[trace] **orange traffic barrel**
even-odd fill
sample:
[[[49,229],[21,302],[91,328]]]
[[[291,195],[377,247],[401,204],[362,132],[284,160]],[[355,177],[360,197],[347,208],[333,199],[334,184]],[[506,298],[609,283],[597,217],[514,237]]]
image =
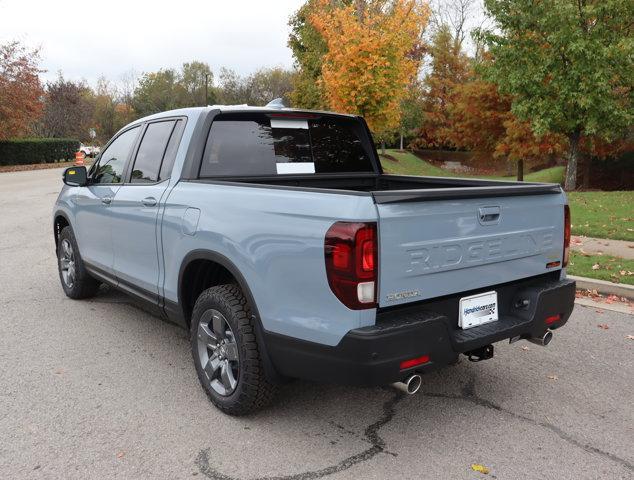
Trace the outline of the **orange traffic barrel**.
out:
[[[78,166],[83,166],[84,164],[85,155],[84,152],[80,151],[79,151],[75,153],[75,165]]]

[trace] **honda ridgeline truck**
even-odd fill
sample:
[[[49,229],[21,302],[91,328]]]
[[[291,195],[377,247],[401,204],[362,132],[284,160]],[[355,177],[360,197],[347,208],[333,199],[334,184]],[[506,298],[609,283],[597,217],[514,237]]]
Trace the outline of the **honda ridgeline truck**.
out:
[[[398,384],[412,394],[420,387],[421,374],[456,362],[462,353],[475,362],[493,356],[493,342],[524,339],[547,345],[554,330],[566,324],[573,308],[575,285],[565,274],[570,238],[570,220],[566,197],[559,185],[470,179],[416,177],[384,174],[366,122],[357,116],[270,107],[222,106],[175,110],[136,120],[117,133],[90,168],[72,167],[64,172],[64,186],[54,207],[53,223],[61,284],[67,296],[76,300],[96,295],[101,282],[125,291],[161,316],[189,329],[194,363],[200,382],[214,405],[235,416],[259,409],[271,399],[276,385],[288,378],[366,385]]]

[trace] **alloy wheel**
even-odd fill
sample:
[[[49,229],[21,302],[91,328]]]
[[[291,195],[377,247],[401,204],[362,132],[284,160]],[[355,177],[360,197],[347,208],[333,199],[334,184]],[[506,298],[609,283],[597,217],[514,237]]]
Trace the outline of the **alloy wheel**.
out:
[[[73,288],[76,278],[75,260],[74,251],[72,245],[68,239],[63,239],[61,243],[61,248],[60,267],[64,283],[69,289]]]
[[[227,320],[222,313],[211,308],[202,314],[198,327],[197,335],[198,339],[198,353],[201,366],[205,373],[211,387],[218,394],[224,396],[232,395],[237,385],[240,371],[238,349],[235,336]]]

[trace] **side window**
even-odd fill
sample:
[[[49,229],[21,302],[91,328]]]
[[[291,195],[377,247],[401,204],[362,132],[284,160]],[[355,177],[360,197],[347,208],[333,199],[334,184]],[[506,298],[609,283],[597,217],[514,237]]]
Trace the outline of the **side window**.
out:
[[[160,171],[159,179],[164,180],[170,177],[180,142],[184,129],[185,124],[184,120],[178,120],[174,128],[168,144]]]
[[[149,124],[144,134],[137,152],[131,176],[131,183],[137,183],[156,182],[159,178],[159,174],[164,155],[171,135],[174,127],[175,121],[163,121]]]
[[[121,182],[126,161],[133,146],[139,130],[138,126],[126,131],[114,140],[101,155],[99,163],[92,179],[92,184],[97,184],[101,183],[108,184]]]

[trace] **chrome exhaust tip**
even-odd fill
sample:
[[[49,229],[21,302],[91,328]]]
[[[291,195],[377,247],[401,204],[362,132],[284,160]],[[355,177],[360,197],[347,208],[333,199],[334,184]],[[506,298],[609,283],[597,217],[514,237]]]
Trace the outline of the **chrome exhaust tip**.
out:
[[[551,341],[553,337],[553,332],[549,330],[548,329],[542,337],[527,338],[529,339],[526,339],[532,343],[543,346],[547,346]]]
[[[422,377],[417,374],[411,374],[405,381],[401,382],[397,382],[392,384],[393,387],[409,395],[412,395],[418,392],[422,384]]]

